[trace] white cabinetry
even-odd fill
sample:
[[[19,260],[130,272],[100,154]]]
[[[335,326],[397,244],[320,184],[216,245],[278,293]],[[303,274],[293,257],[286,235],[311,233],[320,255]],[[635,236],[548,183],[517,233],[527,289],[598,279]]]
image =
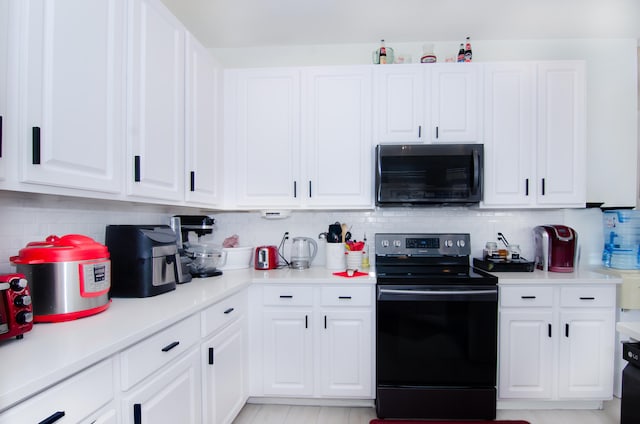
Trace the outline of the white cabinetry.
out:
[[[616,290],[614,286],[593,286],[572,287],[510,286],[501,287],[499,366],[499,399],[588,400],[603,400],[612,397],[613,385],[614,326]]]
[[[8,80],[10,56],[9,55],[9,34],[10,12],[10,0],[0,0],[0,181],[5,180],[6,170],[6,166],[4,157],[6,149],[7,132],[6,127],[8,123],[8,119],[7,113],[9,109],[8,106]]]
[[[484,81],[484,126],[485,164],[484,207],[584,207],[586,199],[586,139],[584,62],[554,62],[504,63],[485,64]]]
[[[314,287],[299,285],[255,287],[252,291],[252,322],[262,324],[252,335],[256,347],[252,351],[252,369],[257,371],[252,377],[253,395],[261,396],[373,398],[373,336],[372,332],[373,312],[373,290],[371,286],[361,287],[332,286]]]
[[[432,65],[395,65],[375,67],[374,74],[374,100],[376,129],[375,142],[428,142],[480,142],[480,111],[482,66],[475,64],[436,64]]]
[[[17,406],[0,415],[0,424],[53,422],[84,423],[98,423],[103,424],[116,423],[116,406],[114,400],[114,366],[112,358],[99,363],[27,400],[22,402]]]
[[[201,344],[201,355],[203,367],[203,408],[204,424],[230,424],[243,406],[246,400],[247,369],[246,340],[246,292],[244,291],[209,308],[202,313],[203,336],[211,336]]]
[[[186,177],[185,200],[189,203],[194,203],[210,206],[220,203],[221,197],[222,160],[218,134],[219,122],[219,104],[220,90],[218,84],[219,67],[212,55],[191,35],[187,33],[186,58],[186,74],[185,129],[186,133],[185,162]]]
[[[127,183],[127,194],[138,197],[177,201],[182,201],[184,194],[184,151],[185,45],[185,31],[182,25],[159,0],[130,0],[129,31],[127,109],[127,153],[126,157]]]
[[[93,2],[52,0],[48,1],[25,0],[17,2],[19,9],[17,42],[19,46],[20,97],[18,135],[20,173],[19,178],[21,182],[118,194],[122,188],[122,157],[124,134],[124,110],[123,106],[125,42],[125,4],[116,0],[98,0]]]
[[[314,68],[305,69],[295,68],[238,70],[227,71],[225,75],[225,110],[226,114],[225,141],[228,153],[226,163],[236,163],[227,169],[227,193],[235,193],[234,205],[244,208],[289,207],[372,207],[371,167],[373,155],[370,132],[371,67]]]

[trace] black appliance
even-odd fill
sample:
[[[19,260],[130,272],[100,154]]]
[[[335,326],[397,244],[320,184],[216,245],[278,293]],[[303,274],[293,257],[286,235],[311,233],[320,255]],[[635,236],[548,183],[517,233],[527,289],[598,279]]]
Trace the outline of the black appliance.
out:
[[[473,204],[482,201],[484,148],[482,144],[381,144],[376,147],[376,204],[380,206],[421,206],[451,204]]]
[[[177,244],[177,234],[167,225],[110,225],[106,226],[105,243],[109,251],[111,260],[111,282],[110,297],[150,297],[176,289],[176,283],[182,279],[180,261]]]
[[[623,342],[623,357],[628,363],[623,370],[622,377],[622,386],[621,409],[620,424],[635,424],[640,423],[640,403],[637,402],[640,397],[640,342]]]
[[[470,234],[409,234],[385,233],[375,235],[375,266],[377,278],[376,323],[376,411],[379,418],[477,419],[496,419],[497,328],[498,298],[497,277],[471,267],[469,262],[470,252]]]

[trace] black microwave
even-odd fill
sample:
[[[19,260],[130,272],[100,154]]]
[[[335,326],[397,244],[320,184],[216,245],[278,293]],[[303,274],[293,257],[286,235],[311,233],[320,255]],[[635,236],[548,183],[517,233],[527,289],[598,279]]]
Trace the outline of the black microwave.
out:
[[[473,204],[482,201],[482,190],[484,149],[482,144],[379,144],[376,148],[376,206],[421,206],[455,204]]]

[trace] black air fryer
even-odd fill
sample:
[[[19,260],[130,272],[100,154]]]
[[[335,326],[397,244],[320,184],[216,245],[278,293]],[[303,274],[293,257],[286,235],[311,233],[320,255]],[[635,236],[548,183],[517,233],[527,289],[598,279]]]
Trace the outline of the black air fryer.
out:
[[[177,237],[174,231],[167,225],[108,225],[106,229],[105,243],[111,256],[111,297],[149,297],[170,291],[175,289],[182,273],[177,245]]]

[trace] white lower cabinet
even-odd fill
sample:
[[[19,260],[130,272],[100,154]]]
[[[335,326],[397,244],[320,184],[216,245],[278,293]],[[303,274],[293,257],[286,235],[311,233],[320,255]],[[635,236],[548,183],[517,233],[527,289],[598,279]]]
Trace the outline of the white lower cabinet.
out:
[[[190,424],[198,424],[202,422],[201,401],[201,390],[200,357],[198,349],[193,348],[188,353],[169,365],[164,367],[156,374],[141,383],[135,388],[123,395],[122,406],[123,424],[173,424],[177,423]]]
[[[33,423],[79,423],[83,424],[96,423],[116,423],[116,407],[114,402],[113,359],[107,359],[23,402],[0,415],[0,424]]]
[[[611,398],[613,391],[613,375],[615,332],[615,309],[616,291],[615,286],[592,286],[501,286],[500,294],[499,391],[500,399],[583,400],[603,400]]]
[[[286,286],[253,286],[250,299],[253,330],[250,337],[254,344],[251,350],[252,395],[261,396],[373,398],[373,287],[327,286],[319,287],[288,285]]]

